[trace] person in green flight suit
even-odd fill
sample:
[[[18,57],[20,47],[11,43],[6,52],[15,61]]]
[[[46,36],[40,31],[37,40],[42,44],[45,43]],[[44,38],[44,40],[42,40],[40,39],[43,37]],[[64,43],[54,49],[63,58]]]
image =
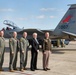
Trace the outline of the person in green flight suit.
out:
[[[27,68],[25,68],[27,63],[27,59],[28,49],[29,43],[26,37],[27,37],[27,32],[24,32],[23,35],[24,36],[20,38],[20,71],[24,72],[23,71]]]
[[[2,67],[4,60],[5,47],[5,40],[3,36],[4,36],[4,32],[2,31],[0,31],[0,71],[3,71]]]
[[[17,32],[13,32],[13,37],[9,39],[9,43],[10,53],[10,57],[9,68],[10,72],[13,72],[18,69],[16,67],[17,61],[18,47],[17,49],[18,45],[18,41],[19,42],[17,38]]]

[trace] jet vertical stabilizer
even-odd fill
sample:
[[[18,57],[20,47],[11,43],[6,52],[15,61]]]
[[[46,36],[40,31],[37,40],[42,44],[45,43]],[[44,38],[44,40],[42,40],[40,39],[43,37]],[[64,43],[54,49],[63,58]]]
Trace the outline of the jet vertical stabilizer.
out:
[[[70,7],[64,16],[61,20],[58,25],[55,29],[53,33],[54,33],[54,35],[60,36],[64,36],[66,34],[76,36],[76,4],[71,4]],[[63,33],[64,33],[64,34],[63,35]]]

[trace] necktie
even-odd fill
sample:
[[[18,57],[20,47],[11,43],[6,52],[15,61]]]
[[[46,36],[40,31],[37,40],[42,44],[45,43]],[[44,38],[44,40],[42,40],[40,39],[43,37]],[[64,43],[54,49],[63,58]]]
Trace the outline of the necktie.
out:
[[[37,39],[35,39],[37,43],[38,45],[39,43]]]

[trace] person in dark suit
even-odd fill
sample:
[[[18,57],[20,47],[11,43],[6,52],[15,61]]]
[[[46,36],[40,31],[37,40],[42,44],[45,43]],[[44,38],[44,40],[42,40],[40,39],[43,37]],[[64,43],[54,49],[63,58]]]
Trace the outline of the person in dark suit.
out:
[[[37,37],[37,33],[33,33],[32,45],[31,54],[31,70],[33,71],[37,70],[37,58],[39,50],[39,43]]]

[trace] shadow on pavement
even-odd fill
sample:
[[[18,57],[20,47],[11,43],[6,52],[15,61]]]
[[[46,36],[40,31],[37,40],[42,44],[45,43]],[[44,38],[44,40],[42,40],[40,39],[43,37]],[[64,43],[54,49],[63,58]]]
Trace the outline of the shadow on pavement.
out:
[[[5,47],[5,52],[9,52],[9,47]]]
[[[57,50],[52,50],[52,53],[57,54],[64,54],[66,52],[62,52]]]

